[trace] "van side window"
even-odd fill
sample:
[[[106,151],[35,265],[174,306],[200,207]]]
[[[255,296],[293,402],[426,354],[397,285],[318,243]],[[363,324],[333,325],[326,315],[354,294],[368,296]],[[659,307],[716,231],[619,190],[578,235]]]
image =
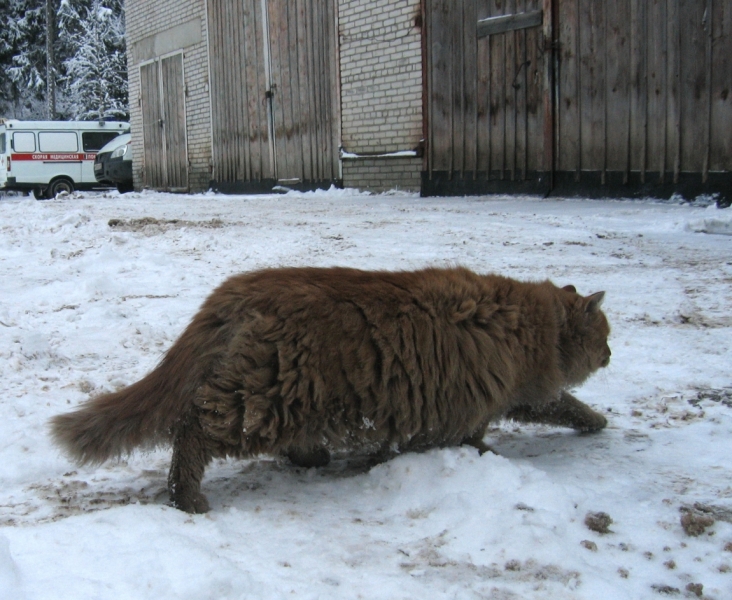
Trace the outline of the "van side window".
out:
[[[15,152],[35,152],[36,149],[35,144],[35,136],[33,132],[13,132],[13,148]]]
[[[0,134],[0,154],[5,154],[6,150],[6,136],[4,132]]]
[[[39,143],[39,148],[41,152],[78,152],[78,141],[76,132],[71,131],[49,132],[42,131],[38,133]]]
[[[84,152],[96,152],[113,139],[118,136],[119,132],[113,131],[91,131],[89,132],[82,132],[82,146]]]

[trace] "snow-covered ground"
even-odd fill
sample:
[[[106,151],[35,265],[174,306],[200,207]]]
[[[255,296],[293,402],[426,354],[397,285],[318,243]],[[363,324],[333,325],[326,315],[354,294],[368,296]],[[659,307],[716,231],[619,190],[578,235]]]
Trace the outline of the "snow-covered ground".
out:
[[[519,599],[732,598],[732,236],[732,210],[669,203],[511,198],[424,199],[407,194],[366,195],[349,190],[258,196],[87,193],[43,203],[14,196],[0,202],[0,599],[43,599]],[[300,469],[280,460],[218,461],[208,468],[203,487],[213,507],[207,515],[190,516],[165,505],[169,451],[164,449],[95,468],[76,468],[49,442],[47,420],[98,393],[136,381],[156,364],[210,291],[231,273],[277,265],[343,265],[371,269],[403,269],[456,264],[524,279],[549,279],[585,293],[606,290],[605,310],[612,324],[612,364],[577,391],[578,397],[607,413],[610,427],[596,435],[579,435],[566,429],[501,423],[485,437],[498,453],[480,456],[470,447],[402,455],[378,466],[337,462],[324,469]],[[606,534],[591,530],[584,520],[599,511],[613,519]]]

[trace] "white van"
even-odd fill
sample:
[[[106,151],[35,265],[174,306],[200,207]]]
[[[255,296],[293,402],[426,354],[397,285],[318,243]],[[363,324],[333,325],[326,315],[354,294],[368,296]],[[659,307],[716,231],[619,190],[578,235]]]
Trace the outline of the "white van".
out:
[[[94,161],[97,151],[113,138],[123,133],[129,133],[129,123],[116,121],[108,122],[71,122],[0,120],[0,190],[32,190],[37,199],[52,198],[61,192],[72,192],[77,189],[90,189],[100,187],[94,175]]]

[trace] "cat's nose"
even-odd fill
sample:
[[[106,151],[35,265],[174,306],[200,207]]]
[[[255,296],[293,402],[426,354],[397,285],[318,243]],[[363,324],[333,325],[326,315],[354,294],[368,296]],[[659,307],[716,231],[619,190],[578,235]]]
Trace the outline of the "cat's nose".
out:
[[[607,367],[610,361],[611,351],[608,346],[606,349],[606,354],[601,364],[602,367]]]

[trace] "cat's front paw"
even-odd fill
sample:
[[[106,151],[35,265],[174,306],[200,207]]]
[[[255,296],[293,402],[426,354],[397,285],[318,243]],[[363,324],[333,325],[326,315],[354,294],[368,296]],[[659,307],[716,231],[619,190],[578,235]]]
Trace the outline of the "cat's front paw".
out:
[[[210,507],[205,495],[199,492],[191,492],[193,491],[187,493],[171,494],[171,503],[173,507],[190,514],[201,514],[209,511]]]
[[[581,416],[583,417],[573,424],[573,428],[582,432],[596,432],[606,427],[608,422],[605,416],[597,412],[593,411],[591,413]]]

